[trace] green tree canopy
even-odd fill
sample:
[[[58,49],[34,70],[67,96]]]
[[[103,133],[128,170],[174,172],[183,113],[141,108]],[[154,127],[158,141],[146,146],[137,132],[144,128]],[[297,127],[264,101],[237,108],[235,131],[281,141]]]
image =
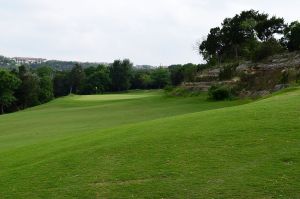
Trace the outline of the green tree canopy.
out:
[[[39,91],[40,87],[39,86],[39,82],[40,78],[37,74],[33,73],[24,66],[20,66],[18,72],[18,76],[21,81],[21,83],[15,94],[19,108],[24,109],[24,108],[40,104],[39,99]]]
[[[79,94],[81,89],[83,86],[84,80],[86,76],[85,77],[85,73],[81,65],[77,63],[76,63],[74,67],[72,69],[69,75],[69,79],[70,93],[72,93]]]
[[[123,60],[115,60],[111,66],[109,67],[110,71],[110,77],[112,82],[111,86],[113,91],[119,91],[128,90],[130,87],[130,82],[132,74],[132,69],[133,65],[128,58]]]
[[[296,22],[292,22],[285,31],[285,35],[284,42],[287,47],[289,51],[293,51],[300,50],[300,22],[298,21],[294,21]]]
[[[97,94],[102,93],[107,90],[109,89],[111,82],[109,75],[109,71],[107,67],[102,65],[100,65],[96,68],[92,69],[88,69],[89,71],[85,82],[84,93],[87,94]]]
[[[199,52],[210,65],[214,65],[222,61],[233,60],[239,60],[239,58],[248,59],[251,55],[258,43],[265,42],[270,40],[274,41],[275,35],[279,35],[283,36],[284,30],[286,26],[283,18],[278,18],[274,16],[270,18],[268,14],[263,13],[253,10],[248,10],[240,13],[231,18],[226,18],[221,25],[221,27],[212,28],[204,41],[200,43],[199,48]],[[278,44],[280,42],[277,40]]]
[[[14,96],[14,91],[17,89],[21,82],[16,76],[12,74],[5,70],[0,70],[0,107],[2,115],[4,112],[4,108],[8,106],[13,102],[17,99]]]
[[[168,69],[163,67],[160,67],[152,71],[151,75],[152,83],[154,88],[158,88],[160,89],[164,87],[169,84],[169,80],[170,74]]]

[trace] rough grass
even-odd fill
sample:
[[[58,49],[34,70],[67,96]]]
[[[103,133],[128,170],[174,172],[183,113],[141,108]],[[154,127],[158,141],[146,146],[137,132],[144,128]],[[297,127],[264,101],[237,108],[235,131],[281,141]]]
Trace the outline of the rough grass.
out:
[[[97,100],[74,100],[77,96],[62,98],[43,106],[0,117],[0,198],[300,198],[300,107],[300,91],[298,89],[245,105],[246,101],[209,102],[204,95],[190,98],[167,98],[158,92],[134,94],[135,95],[148,95],[146,97],[106,100],[101,100],[101,96],[96,96]],[[114,96],[102,96],[109,99]]]

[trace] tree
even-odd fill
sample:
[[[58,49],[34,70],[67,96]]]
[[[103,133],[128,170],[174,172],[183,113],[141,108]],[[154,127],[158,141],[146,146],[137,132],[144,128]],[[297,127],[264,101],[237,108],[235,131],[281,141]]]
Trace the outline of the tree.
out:
[[[9,106],[13,102],[16,100],[15,95],[14,97],[14,92],[20,84],[21,82],[16,76],[12,74],[5,70],[0,70],[0,106],[1,114],[5,113],[4,112],[4,108]]]
[[[256,49],[253,51],[253,55],[252,60],[253,61],[255,62],[260,61],[270,56],[280,53],[284,52],[285,48],[281,45],[279,41],[278,41],[274,38],[272,38],[268,40],[258,44]]]
[[[182,65],[172,65],[168,67],[168,68],[170,72],[170,77],[171,83],[173,86],[177,86],[181,84],[184,80],[184,76],[183,69]]]
[[[247,11],[242,11],[240,14],[236,15],[232,18],[227,18],[223,21],[222,26],[222,30],[221,28],[223,42],[224,44],[223,49],[223,53],[226,52],[226,57],[227,55],[230,59],[231,58],[235,57],[235,60],[239,60],[239,58],[241,51],[241,46],[246,42],[250,40],[251,41],[255,36],[256,35],[255,28],[258,22],[259,21],[264,20],[268,18],[268,14],[261,14],[257,11],[253,10],[249,10]]]
[[[199,46],[199,51],[207,62],[211,65],[215,65],[217,63],[221,63],[221,61],[239,61],[240,58],[247,59],[252,58],[255,47],[259,46],[259,43],[263,42],[267,42],[275,39],[275,34],[283,34],[284,30],[286,26],[283,18],[278,18],[274,16],[270,18],[268,14],[263,13],[253,10],[248,10],[240,13],[231,18],[225,18],[221,26],[221,27],[212,28],[206,39]]]
[[[41,77],[46,76],[52,79],[53,79],[54,75],[54,71],[51,67],[45,66],[43,66],[38,68],[37,67],[36,72],[40,78]]]
[[[22,109],[40,104],[39,99],[39,88],[40,90],[39,84],[39,80],[40,80],[37,74],[33,73],[30,71],[24,66],[19,66],[18,76],[21,81],[21,83],[19,87],[16,91],[15,95],[17,99],[17,101],[18,107]]]
[[[40,103],[44,103],[48,102],[54,98],[53,81],[54,72],[53,71],[50,67],[41,67],[36,70],[39,77],[40,78],[39,83],[39,99]]]
[[[63,71],[59,72],[56,72],[53,80],[54,94],[55,97],[65,96],[69,94],[70,89],[69,80],[69,72]]]
[[[158,88],[160,89],[164,87],[169,84],[170,75],[168,69],[166,68],[160,67],[158,68],[153,70],[151,74],[152,84],[153,88]]]
[[[53,83],[52,79],[50,77],[44,76],[40,78],[39,85],[40,89],[39,90],[39,102],[41,103],[45,103],[50,101],[54,98]]]
[[[97,71],[97,68],[92,66],[84,69],[85,74],[87,77],[91,75]]]
[[[131,85],[131,89],[149,89],[151,87],[152,83],[151,75],[150,74],[152,70],[153,69],[139,68],[135,68],[132,72]]]
[[[112,82],[111,86],[113,91],[121,91],[128,90],[130,87],[130,82],[132,75],[132,69],[133,65],[130,61],[129,59],[126,59],[122,61],[120,60],[115,60],[109,69],[110,71],[110,77]]]
[[[81,65],[76,63],[69,74],[69,84],[70,88],[69,92],[70,94],[72,93],[79,94],[81,89],[82,88],[85,77],[86,77]]]
[[[89,73],[89,77],[88,75],[85,82],[84,91],[82,91],[86,94],[97,94],[102,93],[108,90],[110,86],[111,82],[109,75],[109,71],[108,71],[107,67],[100,65],[96,68],[93,68],[96,70],[93,70],[94,72]],[[89,71],[92,71],[90,68]]]
[[[204,59],[208,62],[213,62],[215,63],[216,61],[220,63],[221,59],[222,49],[223,45],[222,40],[222,36],[221,29],[218,27],[211,29],[209,35],[208,33],[207,39],[200,44],[199,48],[199,52],[203,55]]]
[[[256,29],[257,36],[260,40],[265,42],[269,40],[274,37],[275,34],[283,34],[286,26],[283,18],[278,18],[274,16],[272,18],[268,19],[266,18],[262,20],[258,21],[257,25],[255,27],[255,31]]]
[[[146,89],[150,88],[153,81],[150,74],[146,73],[144,73],[139,77],[141,84],[141,89]]]
[[[193,63],[190,63],[183,65],[183,69],[184,79],[185,82],[192,82],[194,81],[198,71],[198,69],[197,65],[191,64]]]
[[[300,22],[298,21],[294,21],[296,22],[293,22],[287,27],[285,31],[285,35],[283,41],[284,45],[285,44],[289,51],[293,51],[300,50]]]

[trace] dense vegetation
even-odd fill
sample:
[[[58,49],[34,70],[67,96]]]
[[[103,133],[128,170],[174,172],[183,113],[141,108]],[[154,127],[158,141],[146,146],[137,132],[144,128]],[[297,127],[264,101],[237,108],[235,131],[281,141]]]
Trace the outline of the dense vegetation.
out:
[[[200,53],[202,54],[204,58],[210,65],[214,65],[226,62],[231,62],[238,61],[241,59],[246,60],[259,61],[269,56],[289,50],[290,51],[295,51],[300,50],[300,23],[296,21],[290,24],[286,24],[284,19],[275,16],[269,17],[269,15],[265,13],[259,13],[258,11],[250,10],[248,11],[244,11],[234,17],[225,19],[220,27],[212,28],[204,41],[200,43],[199,48]]]
[[[187,64],[185,65],[176,65],[168,67],[148,68],[135,68],[129,60],[117,60],[109,65],[101,65],[84,68],[79,64],[76,63],[71,70],[59,71],[49,67],[39,67],[35,69],[23,65],[16,69],[11,70],[7,69],[0,69],[0,99],[1,113],[8,112],[12,112],[18,110],[23,109],[48,102],[54,98],[68,95],[69,94],[101,94],[107,92],[119,92],[126,91],[130,89],[161,89],[168,85],[172,85],[176,86],[185,81],[193,81],[197,72],[201,69],[202,65]]]
[[[106,95],[70,96],[54,100],[48,104],[0,117],[0,191],[2,199],[29,198],[300,198],[299,142],[300,138],[299,108],[300,90],[296,89],[270,98],[243,105],[244,101],[232,101],[212,102],[206,100],[206,94],[198,97],[182,98],[166,97],[158,92],[149,92]]]

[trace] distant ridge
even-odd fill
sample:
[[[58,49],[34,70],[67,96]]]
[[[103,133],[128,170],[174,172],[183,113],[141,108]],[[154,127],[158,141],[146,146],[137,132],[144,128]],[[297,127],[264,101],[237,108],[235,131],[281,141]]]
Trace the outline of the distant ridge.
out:
[[[44,58],[26,57],[8,57],[1,55],[0,56],[0,68],[16,68],[22,64],[27,65],[33,68],[37,68],[47,66],[52,68],[56,70],[69,70],[77,63],[79,63],[84,68],[92,67],[96,67],[101,64],[102,65],[109,65],[112,63],[104,62],[91,62],[73,61],[69,61],[57,60],[51,59],[53,60],[48,60]],[[135,68],[144,69],[150,69],[154,68],[154,66],[148,65],[136,65]]]

